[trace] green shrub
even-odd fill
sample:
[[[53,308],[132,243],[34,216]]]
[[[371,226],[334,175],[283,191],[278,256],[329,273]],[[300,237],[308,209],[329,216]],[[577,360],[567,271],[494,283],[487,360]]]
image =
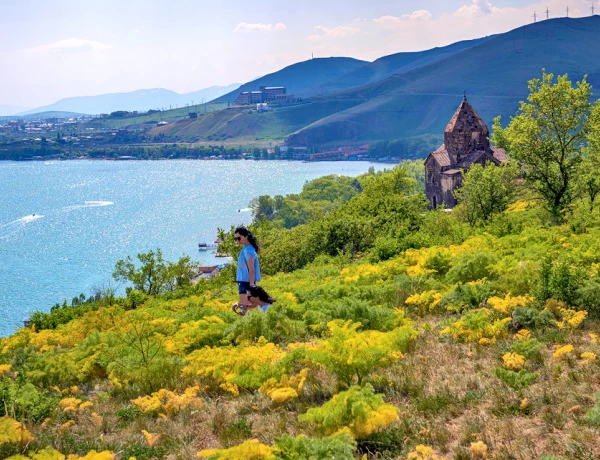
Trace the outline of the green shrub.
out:
[[[537,373],[529,373],[522,369],[517,372],[509,370],[502,368],[494,368],[494,374],[508,386],[516,390],[521,390],[525,388],[530,385],[532,381],[536,379],[540,375]]]
[[[598,427],[600,427],[600,393],[595,395],[596,403],[584,416],[584,420],[591,425]]]
[[[556,324],[555,318],[551,312],[547,310],[540,311],[534,308],[517,306],[513,312],[512,316],[514,325],[530,329],[538,329],[552,326]]]
[[[341,433],[334,436],[327,436],[320,438],[310,438],[303,435],[300,435],[295,438],[285,434],[276,440],[275,446],[280,450],[276,454],[277,460],[311,460],[330,459],[349,460],[354,459],[354,453],[356,449],[356,443],[348,433]]]
[[[448,271],[446,275],[446,279],[450,284],[462,283],[466,283],[470,281],[476,281],[485,278],[491,279],[493,275],[490,265],[494,264],[497,260],[495,256],[487,252],[479,251],[466,253],[459,258],[456,262]]]

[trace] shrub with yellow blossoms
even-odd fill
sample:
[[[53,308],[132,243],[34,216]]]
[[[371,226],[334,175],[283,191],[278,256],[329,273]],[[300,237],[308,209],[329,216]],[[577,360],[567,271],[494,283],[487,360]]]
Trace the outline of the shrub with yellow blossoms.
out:
[[[475,459],[485,458],[486,457],[488,452],[488,448],[486,444],[482,441],[479,441],[471,443],[470,448],[470,453],[472,458]]]
[[[516,353],[507,353],[503,356],[504,366],[508,370],[518,371],[524,367],[526,357]]]
[[[580,356],[581,360],[582,359],[584,364],[587,364],[592,362],[596,360],[597,357],[595,353],[591,352],[583,352]]]
[[[407,460],[444,460],[444,458],[437,455],[431,447],[423,445],[417,445],[414,451],[409,452],[408,457],[407,455]]]
[[[211,449],[203,450],[198,453],[198,457],[208,460],[238,460],[242,459],[247,460],[275,460],[276,457],[273,451],[273,448],[261,443],[255,439],[246,441],[242,444],[226,449]]]
[[[286,375],[282,376],[279,382],[274,378],[268,379],[259,389],[260,392],[270,397],[273,402],[280,403],[287,402],[298,398],[302,391],[307,375],[308,369],[301,369],[300,374],[289,377]]]
[[[201,400],[197,395],[199,391],[199,387],[195,386],[186,389],[183,394],[177,394],[166,389],[162,389],[150,395],[131,400],[131,403],[135,405],[142,413],[161,413],[169,416],[175,414],[188,407],[201,408],[203,404]]]
[[[0,418],[0,445],[8,443],[24,443],[33,439],[32,435],[22,424],[11,418],[5,416]]]
[[[340,320],[335,320],[328,323],[330,338],[321,342],[315,350],[306,350],[308,358],[324,366],[331,372],[336,375],[341,382],[348,386],[352,385],[355,380],[361,385],[365,378],[378,369],[387,367],[403,357],[402,351],[406,351],[410,342],[417,336],[418,332],[410,326],[403,326],[386,333],[372,330],[364,331],[357,331],[361,324]]]
[[[487,302],[490,306],[499,312],[506,315],[510,315],[517,306],[525,307],[531,304],[533,300],[530,296],[512,296],[510,294],[506,294],[504,298],[494,296],[489,298]]]
[[[572,345],[568,344],[561,347],[558,347],[554,353],[553,352],[553,357],[557,359],[559,359],[563,356],[571,353],[574,349]]]
[[[96,452],[94,449],[87,454],[83,456],[78,456],[73,454],[68,456],[66,460],[115,460],[116,456],[113,452],[108,451],[108,450],[100,452]]]
[[[348,390],[334,395],[332,399],[320,407],[310,409],[304,414],[299,417],[299,421],[312,423],[320,433],[329,435],[339,433],[347,430],[356,439],[361,439],[389,425],[398,419],[398,409],[394,406],[384,403],[382,396],[375,393],[373,387],[367,383],[364,387],[354,386]]]
[[[557,326],[562,329],[568,329],[573,330],[577,329],[586,318],[588,314],[588,312],[584,310],[579,311],[563,308],[559,309],[562,320],[557,322]]]
[[[440,293],[434,290],[426,291],[421,293],[417,293],[410,296],[405,300],[405,304],[411,306],[418,308],[421,314],[425,314],[433,311],[439,306],[441,301],[443,297]]]
[[[11,364],[0,364],[0,376],[10,373],[10,372],[12,368]]]
[[[250,388],[259,388],[266,379],[271,378],[270,371],[286,354],[279,346],[269,342],[262,336],[255,345],[220,347],[208,347],[196,350],[185,358],[186,365],[182,372],[183,377],[194,377],[212,387],[218,387],[235,395],[239,394],[239,386]]]
[[[494,343],[495,339],[507,336],[507,326],[511,321],[511,317],[494,320],[494,316],[492,311],[486,308],[472,310],[465,313],[462,317],[445,328],[440,333],[440,335],[450,335],[456,342],[472,342],[477,341],[481,344]]]

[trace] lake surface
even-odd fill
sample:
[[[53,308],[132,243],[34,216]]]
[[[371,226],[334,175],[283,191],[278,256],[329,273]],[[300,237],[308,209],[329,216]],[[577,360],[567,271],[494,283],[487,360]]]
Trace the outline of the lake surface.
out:
[[[224,263],[210,252],[198,252],[198,242],[213,243],[218,227],[229,229],[230,225],[249,224],[253,218],[248,206],[251,199],[260,195],[298,193],[306,181],[329,174],[355,176],[367,171],[371,165],[377,170],[392,166],[365,162],[324,162],[310,163],[279,161],[214,161],[173,160],[169,161],[66,161],[44,162],[0,162],[0,336],[8,336],[34,310],[49,311],[51,306],[84,293],[86,297],[99,290],[116,287],[121,293],[124,286],[118,286],[111,276],[117,260],[161,247],[165,259],[173,261],[187,255],[204,264]]]

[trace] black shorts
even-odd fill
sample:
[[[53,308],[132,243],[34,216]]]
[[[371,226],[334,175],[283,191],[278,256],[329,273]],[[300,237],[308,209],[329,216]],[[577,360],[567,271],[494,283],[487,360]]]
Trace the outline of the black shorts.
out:
[[[238,290],[239,294],[246,294],[248,291],[249,286],[250,288],[250,283],[248,282],[238,281]]]

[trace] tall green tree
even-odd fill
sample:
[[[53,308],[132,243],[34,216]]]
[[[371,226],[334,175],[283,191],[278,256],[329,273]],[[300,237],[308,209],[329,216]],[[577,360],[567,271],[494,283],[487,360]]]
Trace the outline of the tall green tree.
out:
[[[504,148],[511,157],[522,164],[526,174],[527,181],[546,201],[549,210],[558,220],[574,197],[576,173],[583,158],[582,149],[585,144],[588,128],[588,120],[592,106],[590,101],[591,89],[585,78],[574,87],[566,74],[557,78],[554,83],[554,74],[544,72],[541,79],[536,78],[529,81],[528,86],[530,93],[526,102],[522,101],[517,115],[513,117],[506,128],[502,129],[500,117],[495,118],[492,139],[496,145]]]
[[[141,265],[137,267],[130,256],[117,262],[113,274],[113,278],[119,281],[131,282],[134,286],[134,288],[147,294],[154,295],[164,292],[172,291],[180,287],[188,285],[193,275],[191,260],[189,256],[180,258],[178,262],[174,263],[164,260],[161,249],[157,249],[156,252],[152,251],[138,254],[137,258]]]
[[[596,200],[600,194],[600,100],[597,100],[592,109],[589,119],[589,127],[587,141],[587,146],[584,150],[584,156],[578,177],[578,188],[580,195],[588,201],[590,211],[594,210]]]
[[[518,167],[514,164],[505,164],[498,166],[489,163],[484,166],[475,163],[465,175],[462,186],[453,192],[459,203],[455,212],[473,226],[479,221],[492,221],[495,215],[502,213],[513,199],[515,194],[515,183],[518,176]]]

